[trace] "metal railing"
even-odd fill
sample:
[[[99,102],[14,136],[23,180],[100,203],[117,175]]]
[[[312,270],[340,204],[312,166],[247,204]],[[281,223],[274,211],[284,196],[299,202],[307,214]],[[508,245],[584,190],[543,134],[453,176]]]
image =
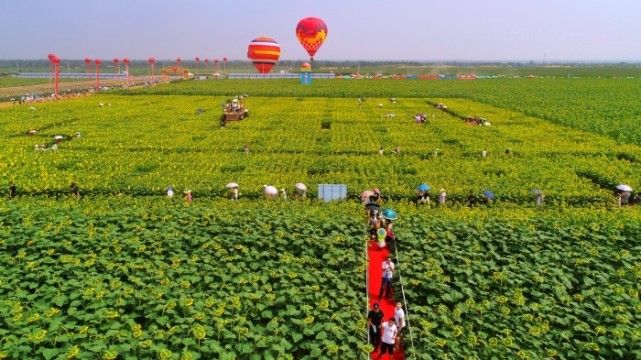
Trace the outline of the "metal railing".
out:
[[[369,313],[370,307],[369,286],[370,282],[369,271],[369,267],[368,244],[368,239],[364,243],[364,257],[367,261],[368,266],[365,272],[365,291],[366,295],[365,314],[366,320]],[[370,335],[369,326],[366,321],[367,345],[371,343]],[[371,355],[369,353],[366,358],[371,359]],[[366,229],[367,232],[367,226]]]
[[[413,342],[412,329],[410,323],[409,315],[408,306],[406,299],[401,273],[400,259],[397,246],[396,247],[397,239],[395,239],[394,244],[394,249],[396,261],[396,265],[398,266],[398,283],[400,284],[403,301],[405,316],[405,322],[408,329],[410,339],[410,343],[412,347],[412,355],[414,359],[416,358],[415,347]]]

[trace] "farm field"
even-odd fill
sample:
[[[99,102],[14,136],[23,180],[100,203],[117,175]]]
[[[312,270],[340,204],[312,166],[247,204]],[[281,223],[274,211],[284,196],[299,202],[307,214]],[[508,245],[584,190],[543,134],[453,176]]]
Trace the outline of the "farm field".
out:
[[[176,84],[178,90],[165,88],[141,89],[135,92],[141,94],[171,94],[177,91],[183,94],[194,95],[227,95],[231,93],[242,94],[250,88],[253,95],[297,97],[327,97],[356,98],[364,96],[387,99],[393,97],[450,98],[461,98],[516,111],[565,126],[597,133],[611,137],[620,142],[641,144],[641,138],[637,124],[641,119],[641,109],[636,102],[636,96],[641,90],[641,80],[637,78],[525,78],[521,79],[453,80],[398,80],[386,79],[338,80],[317,80],[312,88],[300,87],[296,81],[280,81],[276,87],[270,82],[251,82],[251,80],[235,80],[228,83],[218,82],[202,82],[195,84],[186,83]]]
[[[0,176],[17,184],[19,197],[0,203],[0,272],[5,275],[0,281],[0,358],[92,359],[177,358],[264,359],[367,359],[366,231],[359,193],[379,186],[387,205],[397,210],[398,264],[403,279],[395,281],[395,294],[405,290],[413,341],[405,345],[407,358],[548,358],[623,359],[641,356],[641,303],[638,298],[640,214],[638,206],[617,207],[612,191],[617,184],[641,187],[639,131],[631,122],[641,114],[628,96],[639,88],[638,79],[499,79],[486,82],[321,81],[306,89],[293,81],[214,81],[184,82],[145,89],[98,94],[76,99],[0,109]],[[222,103],[242,93],[251,117],[219,127]],[[291,191],[297,181],[309,185],[307,201],[262,198],[264,183]],[[316,184],[347,184],[348,200],[327,205],[316,201]],[[432,205],[414,206],[415,187],[422,182],[432,185]],[[489,205],[468,206],[469,192],[479,195],[488,188],[498,197]],[[166,186],[193,193],[193,203],[164,196]],[[469,126],[460,117],[477,115],[489,119],[491,126]],[[240,184],[240,201],[231,201],[225,183]],[[435,189],[448,189],[446,206],[437,206]],[[543,189],[545,204],[536,208],[531,189]],[[79,185],[81,198],[73,199],[68,188],[72,181]],[[50,150],[55,135],[65,136],[57,150]],[[429,123],[417,124],[412,117],[425,112]],[[626,128],[625,134],[608,131],[614,122]],[[448,105],[448,113],[433,108],[439,101]],[[580,113],[593,119],[590,126],[580,120]],[[41,143],[49,150],[33,149]]]

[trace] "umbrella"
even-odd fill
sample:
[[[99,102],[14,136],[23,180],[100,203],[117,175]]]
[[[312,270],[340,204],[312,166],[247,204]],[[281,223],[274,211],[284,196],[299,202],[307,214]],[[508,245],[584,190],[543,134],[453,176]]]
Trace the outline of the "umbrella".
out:
[[[531,193],[537,195],[541,195],[543,193],[541,189],[533,189],[532,188]]]
[[[390,209],[384,209],[381,214],[384,218],[390,220],[397,220],[398,218],[397,214],[394,210]]]
[[[425,184],[420,184],[419,186],[418,184],[417,190],[422,191],[426,191],[430,190],[431,187],[429,185]]]
[[[307,186],[305,184],[301,183],[296,183],[295,186],[295,188],[301,191],[305,191],[307,190]]]
[[[234,182],[231,182],[226,185],[226,188],[238,188],[239,186],[238,184]]]
[[[367,203],[365,206],[366,209],[369,210],[374,210],[378,211],[380,207],[377,203]]]
[[[622,184],[618,185],[616,187],[617,190],[625,192],[630,192],[634,190],[628,185]]]
[[[63,138],[63,136],[59,135],[54,136],[54,139],[57,140],[62,140]]]
[[[495,195],[489,190],[485,190],[483,193],[488,199],[493,200],[495,199]]]
[[[276,195],[278,194],[278,190],[276,187],[272,186],[264,185],[264,190],[265,194],[270,195]]]

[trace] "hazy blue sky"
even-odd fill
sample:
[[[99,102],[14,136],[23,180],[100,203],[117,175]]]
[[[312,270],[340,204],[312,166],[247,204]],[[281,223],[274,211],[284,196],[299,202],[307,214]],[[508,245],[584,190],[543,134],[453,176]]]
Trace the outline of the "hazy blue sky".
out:
[[[318,60],[491,60],[548,61],[618,61],[641,62],[641,0],[454,0],[442,1],[420,0],[297,0],[246,0],[240,1],[218,0],[2,0],[0,4],[0,59],[45,59],[50,52],[63,59],[99,58],[106,60],[116,58],[145,59],[152,56],[158,59],[226,58],[245,61],[248,43],[254,38],[263,35],[275,38],[281,46],[281,59],[294,60],[309,58],[294,34],[297,21],[309,15],[323,18],[328,26],[328,38],[314,58]]]

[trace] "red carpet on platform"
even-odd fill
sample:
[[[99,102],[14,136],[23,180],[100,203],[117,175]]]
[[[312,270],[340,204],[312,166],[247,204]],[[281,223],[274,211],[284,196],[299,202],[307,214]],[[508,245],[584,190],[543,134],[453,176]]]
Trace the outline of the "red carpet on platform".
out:
[[[388,299],[382,298],[379,302],[378,298],[382,277],[382,263],[390,253],[388,246],[381,249],[376,241],[369,241],[368,251],[369,265],[368,263],[369,281],[369,287],[370,309],[372,309],[374,303],[378,302],[381,310],[383,312],[385,321],[394,316],[395,302],[402,299],[395,297],[396,294],[392,293],[392,298]],[[405,359],[402,341],[397,344],[393,355],[392,360],[403,360]],[[372,359],[377,359],[380,355],[378,351],[369,354]],[[385,354],[382,358],[384,360],[390,359],[389,354]],[[394,282],[398,278],[394,276]]]

